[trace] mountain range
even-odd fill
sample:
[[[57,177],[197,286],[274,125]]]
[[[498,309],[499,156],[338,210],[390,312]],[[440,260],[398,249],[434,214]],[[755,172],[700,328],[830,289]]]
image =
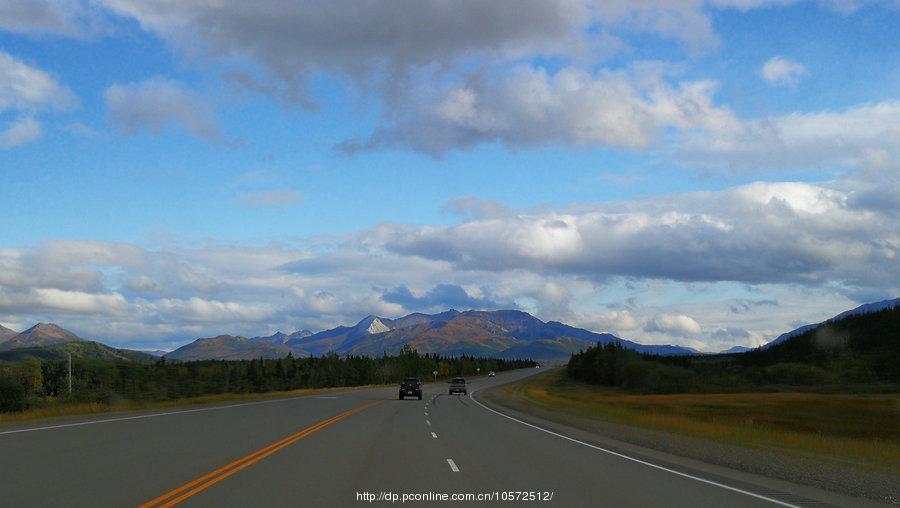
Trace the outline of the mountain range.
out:
[[[152,363],[163,353],[166,359],[174,360],[279,358],[291,353],[295,356],[321,355],[329,353],[377,356],[396,353],[406,343],[422,353],[435,353],[448,356],[469,355],[558,360],[599,343],[620,342],[624,347],[640,352],[666,356],[700,354],[695,349],[676,345],[643,345],[606,333],[596,333],[555,321],[544,322],[525,312],[513,310],[483,311],[465,311],[449,310],[435,314],[414,313],[394,319],[371,315],[352,326],[341,326],[316,333],[301,330],[288,334],[279,331],[271,335],[250,338],[228,335],[197,339],[171,352],[156,351],[148,352],[114,348],[98,342],[85,340],[55,324],[40,323],[20,333],[0,325],[0,361],[21,361],[29,358],[59,359],[71,354],[81,357],[126,360]],[[806,325],[781,335],[761,348],[768,348],[821,326],[855,316],[900,307],[900,298],[862,305],[841,313],[822,323]],[[719,354],[741,353],[751,348],[736,346]]]
[[[665,345],[644,345],[622,339],[607,333],[596,333],[554,321],[544,322],[525,312],[513,310],[483,311],[465,311],[450,310],[436,314],[415,313],[394,319],[371,315],[352,326],[341,326],[316,333],[303,330],[289,335],[279,332],[271,336],[248,338],[225,335],[212,338],[199,339],[165,355],[167,359],[182,360],[256,358],[284,356],[289,352],[296,356],[321,355],[332,351],[338,354],[375,355],[396,353],[404,345],[408,344],[421,353],[435,353],[454,356],[469,355],[542,359],[560,359],[599,343],[619,342],[625,347],[639,351],[664,355],[695,354],[695,350],[681,346]]]

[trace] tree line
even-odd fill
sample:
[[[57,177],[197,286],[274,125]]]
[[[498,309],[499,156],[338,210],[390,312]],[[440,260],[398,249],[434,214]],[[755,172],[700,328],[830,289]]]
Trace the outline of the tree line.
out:
[[[572,355],[567,365],[567,376],[590,383],[648,393],[709,392],[727,392],[786,389],[823,390],[840,392],[877,391],[899,391],[900,385],[900,307],[831,322],[770,347],[737,354],[664,356],[642,354],[626,349],[617,343],[596,346]]]
[[[402,378],[412,376],[432,380],[434,371],[438,371],[438,377],[471,376],[477,372],[500,371],[535,366],[535,362],[528,360],[489,358],[469,356],[452,357],[435,354],[421,354],[406,345],[397,355],[376,357],[329,354],[324,356],[295,357],[291,355],[280,359],[214,360],[173,362],[162,359],[153,364],[97,359],[73,358],[72,395],[68,393],[68,360],[30,360],[15,364],[0,365],[0,411],[19,411],[50,401],[96,402],[113,403],[119,399],[139,401],[163,401],[210,394],[235,393],[256,393],[307,388],[346,387],[399,382]]]

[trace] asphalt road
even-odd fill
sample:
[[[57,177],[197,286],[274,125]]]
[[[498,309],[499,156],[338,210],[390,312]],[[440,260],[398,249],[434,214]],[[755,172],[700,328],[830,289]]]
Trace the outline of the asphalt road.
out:
[[[470,397],[447,395],[447,384],[426,384],[424,400],[397,400],[397,388],[384,388],[218,406],[74,419],[0,427],[0,505],[5,506],[267,506],[345,506],[384,505],[394,498],[399,506],[404,495],[493,495],[495,502],[453,501],[427,503],[448,506],[506,505],[569,506],[864,506],[866,501],[713,467],[701,467],[676,459],[597,447],[575,431],[553,434],[494,412],[478,402],[478,390],[536,373],[531,369],[470,381]],[[512,496],[526,500],[503,502]]]

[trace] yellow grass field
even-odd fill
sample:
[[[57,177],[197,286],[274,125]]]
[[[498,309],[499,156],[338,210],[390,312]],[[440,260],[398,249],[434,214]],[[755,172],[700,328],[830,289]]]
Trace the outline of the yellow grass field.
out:
[[[578,416],[600,419],[709,439],[730,444],[795,453],[812,458],[900,475],[900,394],[829,394],[786,392],[776,393],[699,394],[642,395],[571,381],[560,369],[500,389],[506,396],[547,409],[566,412]]]

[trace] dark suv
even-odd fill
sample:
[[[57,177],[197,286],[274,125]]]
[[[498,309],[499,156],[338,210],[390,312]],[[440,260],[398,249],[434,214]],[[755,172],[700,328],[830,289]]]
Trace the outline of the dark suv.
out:
[[[449,394],[451,395],[455,393],[460,393],[467,396],[467,387],[466,382],[464,378],[454,378],[450,381]]]
[[[399,399],[402,400],[407,396],[416,396],[420,401],[422,398],[422,391],[420,379],[413,377],[409,377],[400,382]]]

